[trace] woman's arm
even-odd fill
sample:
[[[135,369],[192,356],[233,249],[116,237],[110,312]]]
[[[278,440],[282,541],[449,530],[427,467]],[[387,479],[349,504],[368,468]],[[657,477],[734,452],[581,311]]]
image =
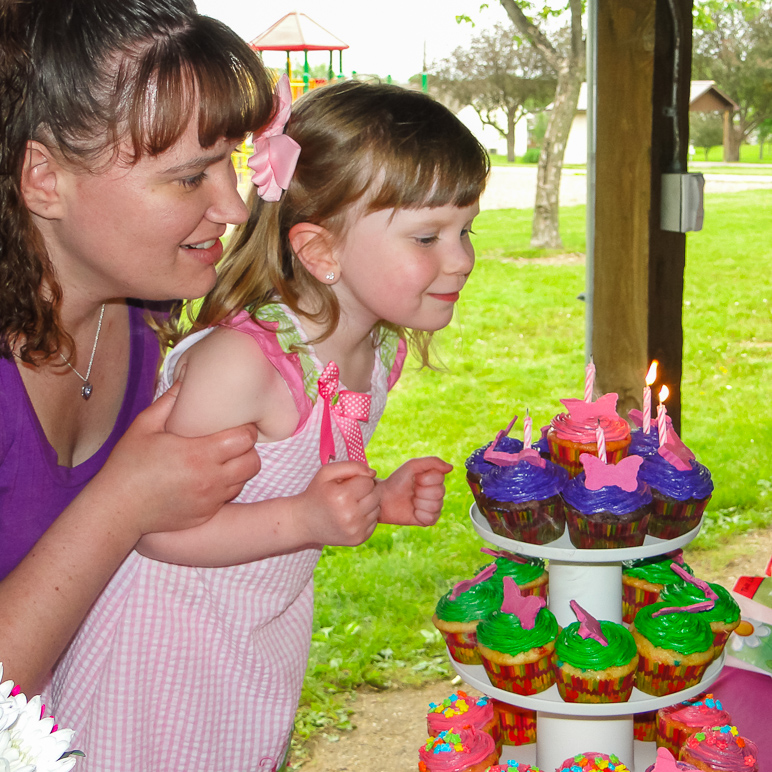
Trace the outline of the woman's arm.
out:
[[[159,529],[178,529],[205,522],[227,500],[239,492],[244,482],[255,474],[260,466],[253,447],[256,435],[253,427],[243,426],[213,436],[196,439],[177,437],[163,431],[176,396],[177,388],[139,415],[114,449],[101,471],[59,516],[19,565],[0,584],[0,655],[5,675],[20,684],[26,693],[36,693],[99,593],[142,534]]]

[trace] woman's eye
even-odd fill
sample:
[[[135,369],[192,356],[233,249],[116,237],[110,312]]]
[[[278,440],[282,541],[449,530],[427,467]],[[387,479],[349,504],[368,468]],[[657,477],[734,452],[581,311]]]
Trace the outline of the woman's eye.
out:
[[[194,189],[200,186],[207,177],[206,171],[203,171],[198,174],[194,176],[180,179],[179,181],[182,186],[187,189]]]

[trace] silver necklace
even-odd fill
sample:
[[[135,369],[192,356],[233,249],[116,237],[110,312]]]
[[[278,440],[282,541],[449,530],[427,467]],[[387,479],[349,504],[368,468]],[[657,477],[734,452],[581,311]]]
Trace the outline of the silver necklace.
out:
[[[90,381],[90,376],[101,329],[106,304],[102,304],[97,330],[86,375],[83,375],[60,353],[63,360],[71,369],[84,383],[81,389],[81,395],[84,400],[88,400],[92,394],[93,386]]]

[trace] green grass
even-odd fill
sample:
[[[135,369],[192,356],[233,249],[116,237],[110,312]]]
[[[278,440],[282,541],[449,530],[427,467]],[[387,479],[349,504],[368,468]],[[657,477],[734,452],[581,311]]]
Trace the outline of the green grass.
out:
[[[380,527],[368,543],[356,549],[327,548],[316,572],[317,597],[314,642],[298,722],[300,739],[326,726],[347,726],[346,692],[365,683],[381,689],[393,683],[417,683],[449,673],[442,643],[430,621],[437,598],[454,582],[467,577],[487,561],[466,514],[472,501],[464,477],[463,463],[468,454],[506,425],[513,413],[529,408],[536,427],[544,424],[561,408],[558,398],[581,394],[583,382],[584,311],[576,297],[584,288],[584,266],[509,260],[518,255],[529,255],[530,211],[507,210],[482,213],[475,225],[478,262],[460,302],[457,320],[438,337],[438,350],[447,371],[418,371],[409,367],[394,391],[368,454],[371,464],[384,476],[410,456],[437,454],[453,463],[441,525],[431,529]],[[707,197],[704,232],[689,235],[684,314],[683,436],[701,460],[711,468],[716,486],[703,545],[712,546],[723,533],[771,523],[772,418],[768,409],[771,397],[772,291],[772,190]],[[560,210],[567,251],[583,251],[584,207]]]
[[[742,144],[740,148],[740,157],[739,159],[741,163],[758,163],[767,164],[772,163],[772,143],[767,142],[764,146],[763,158],[759,158],[759,145]],[[691,160],[697,162],[716,162],[721,163],[723,160],[723,146],[715,146],[710,149],[706,160],[703,148],[696,148],[694,156]]]

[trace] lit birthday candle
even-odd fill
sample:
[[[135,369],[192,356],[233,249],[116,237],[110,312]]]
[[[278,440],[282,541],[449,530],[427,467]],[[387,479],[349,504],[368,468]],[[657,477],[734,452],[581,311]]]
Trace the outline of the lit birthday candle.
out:
[[[657,427],[658,431],[659,447],[661,447],[665,444],[667,437],[667,411],[664,402],[667,398],[669,394],[669,390],[667,386],[663,385],[659,393],[659,403],[657,413]]]
[[[643,392],[643,422],[642,426],[644,434],[649,434],[651,425],[651,386],[656,379],[658,360],[653,360],[647,373],[645,380],[645,386]]]
[[[584,401],[588,403],[592,402],[592,397],[593,393],[596,370],[592,357],[586,366],[585,373]]]

